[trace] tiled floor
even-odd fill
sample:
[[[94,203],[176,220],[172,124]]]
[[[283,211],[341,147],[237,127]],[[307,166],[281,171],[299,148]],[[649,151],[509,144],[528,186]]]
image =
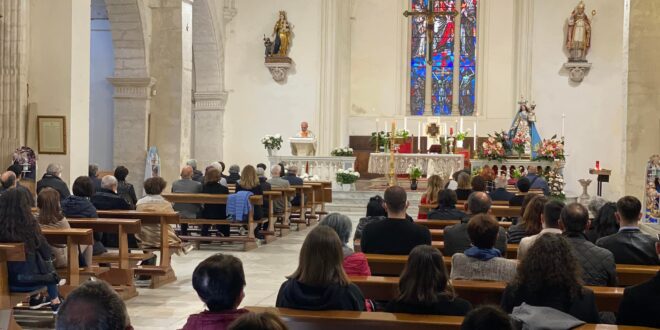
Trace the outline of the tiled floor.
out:
[[[294,271],[298,263],[299,250],[309,229],[298,232],[293,231],[287,236],[248,252],[232,250],[226,245],[202,246],[202,250],[196,250],[185,256],[173,256],[172,263],[178,279],[176,282],[157,289],[139,289],[139,296],[127,301],[127,305],[132,323],[136,329],[179,329],[184,325],[188,315],[202,311],[204,307],[192,287],[191,280],[193,270],[200,261],[215,253],[229,253],[241,259],[243,263],[246,279],[245,298],[241,306],[274,306],[278,290],[285,277]],[[351,214],[354,230],[359,217],[357,214]]]

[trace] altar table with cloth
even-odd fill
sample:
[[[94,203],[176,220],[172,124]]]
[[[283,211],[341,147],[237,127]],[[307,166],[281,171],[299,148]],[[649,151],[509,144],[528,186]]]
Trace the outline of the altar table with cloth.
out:
[[[407,170],[410,165],[416,165],[421,169],[422,173],[428,176],[433,175],[438,175],[444,179],[448,178],[455,172],[464,169],[464,155],[460,154],[410,154],[394,153],[395,174],[407,174]],[[370,153],[368,172],[371,173],[389,175],[389,167],[390,153]]]

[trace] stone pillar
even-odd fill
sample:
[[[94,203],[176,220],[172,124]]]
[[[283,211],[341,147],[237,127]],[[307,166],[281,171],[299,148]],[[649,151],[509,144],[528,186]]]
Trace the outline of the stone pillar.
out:
[[[114,87],[114,139],[113,150],[115,167],[121,165],[126,166],[130,172],[127,180],[135,186],[136,194],[142,195],[142,184],[144,180],[144,175],[147,149],[148,149],[149,114],[152,89],[155,83],[155,79],[151,77],[136,78],[128,77],[112,77],[108,79]]]
[[[27,42],[26,38],[27,30],[28,13],[27,8],[28,4],[22,0],[1,0],[0,5],[0,55],[0,115],[1,119],[0,124],[0,164],[7,165],[11,160],[11,155],[15,149],[25,142],[25,117],[27,102],[27,57],[26,50]]]
[[[223,157],[223,125],[224,109],[227,99],[227,92],[215,93],[208,93],[198,92],[194,94],[193,113],[193,157],[197,160],[199,169],[203,171],[204,167],[215,161],[220,161]]]

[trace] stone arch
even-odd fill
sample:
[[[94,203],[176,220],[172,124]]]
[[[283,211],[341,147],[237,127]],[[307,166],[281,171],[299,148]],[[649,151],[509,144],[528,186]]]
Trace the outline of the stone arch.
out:
[[[147,33],[149,26],[148,15],[143,1],[139,0],[105,0],[108,17],[110,21],[114,47],[115,51],[115,77],[144,77],[148,76],[149,70],[149,53],[148,48],[149,34]]]

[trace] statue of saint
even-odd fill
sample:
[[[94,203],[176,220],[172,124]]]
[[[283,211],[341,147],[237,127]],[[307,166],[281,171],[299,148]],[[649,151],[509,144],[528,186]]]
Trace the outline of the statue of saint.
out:
[[[527,101],[522,98],[518,103],[520,106],[518,111],[514,119],[511,127],[508,133],[508,140],[511,141],[521,130],[525,136],[529,138],[530,143],[525,146],[525,154],[532,154],[532,158],[536,158],[536,152],[542,140],[535,126],[536,120],[535,108],[536,106],[534,102],[529,106]]]
[[[567,35],[566,42],[566,47],[569,53],[569,61],[586,61],[586,56],[590,47],[591,35],[591,23],[589,18],[585,11],[585,4],[581,1],[573,11],[568,21]]]
[[[273,53],[278,56],[287,56],[289,51],[291,32],[291,28],[289,23],[287,20],[285,11],[279,11],[279,18],[274,27],[273,32],[274,40],[274,44]]]

